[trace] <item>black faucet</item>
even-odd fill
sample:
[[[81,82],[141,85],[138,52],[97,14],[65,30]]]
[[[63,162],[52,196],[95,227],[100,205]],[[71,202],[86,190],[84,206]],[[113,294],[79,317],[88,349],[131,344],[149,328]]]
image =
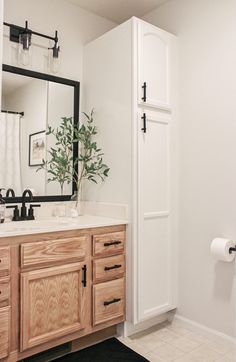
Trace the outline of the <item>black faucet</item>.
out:
[[[27,212],[26,201],[27,203],[26,199],[27,195],[29,196],[29,200],[28,200],[29,202],[33,200],[33,195],[31,191],[32,190],[27,189],[25,190],[24,191],[22,195],[22,199],[21,214],[21,220],[27,220]]]
[[[9,188],[6,193],[6,197],[10,197],[11,194],[11,197],[15,198],[15,193],[13,189],[11,188]]]

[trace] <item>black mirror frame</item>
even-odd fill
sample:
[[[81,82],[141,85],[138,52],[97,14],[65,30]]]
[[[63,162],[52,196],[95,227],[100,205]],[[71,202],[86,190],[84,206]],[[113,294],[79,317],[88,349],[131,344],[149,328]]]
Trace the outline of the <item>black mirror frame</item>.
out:
[[[33,71],[30,70],[3,64],[1,69],[5,72],[14,73],[16,74],[30,77],[62,84],[74,87],[74,112],[73,110],[74,125],[79,125],[79,114],[80,92],[80,82],[75,81],[70,79],[63,78],[51,75]],[[77,190],[75,181],[73,181],[72,188],[72,195],[64,195],[36,196],[33,198],[33,202],[47,202],[66,201],[70,201],[72,196],[75,192]],[[5,197],[4,199],[6,203],[22,203],[22,197]],[[75,161],[78,156],[78,148],[79,150],[78,144],[73,144],[73,161],[75,164]]]

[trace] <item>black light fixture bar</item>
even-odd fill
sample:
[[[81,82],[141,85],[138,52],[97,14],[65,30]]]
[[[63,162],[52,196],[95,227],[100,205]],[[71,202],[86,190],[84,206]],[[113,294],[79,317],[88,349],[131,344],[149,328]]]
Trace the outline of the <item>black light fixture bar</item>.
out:
[[[19,38],[20,34],[24,32],[25,28],[17,25],[5,22],[3,24],[6,26],[10,27],[10,40],[19,43]],[[30,29],[27,29],[27,31],[31,34],[41,37],[51,40],[55,41],[57,44],[58,40],[58,35],[57,37],[58,32],[56,30],[55,35],[55,37],[50,36],[37,32],[34,31]]]

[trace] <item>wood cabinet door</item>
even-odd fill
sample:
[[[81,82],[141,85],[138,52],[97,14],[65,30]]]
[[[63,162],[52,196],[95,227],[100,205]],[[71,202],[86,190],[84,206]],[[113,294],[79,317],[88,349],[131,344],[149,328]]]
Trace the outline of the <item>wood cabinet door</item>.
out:
[[[10,335],[10,307],[6,307],[4,308],[0,308],[0,361],[3,358],[7,357],[9,353],[9,347],[10,343],[9,339]]]
[[[152,25],[145,22],[139,22],[138,27],[138,99],[138,103],[141,104],[161,109],[170,110],[170,62],[171,42],[172,36],[166,32]]]
[[[21,273],[21,329],[20,333],[21,337],[21,351],[65,335],[79,331],[85,326],[86,294],[86,285],[84,282],[84,263],[76,263],[39,270]]]

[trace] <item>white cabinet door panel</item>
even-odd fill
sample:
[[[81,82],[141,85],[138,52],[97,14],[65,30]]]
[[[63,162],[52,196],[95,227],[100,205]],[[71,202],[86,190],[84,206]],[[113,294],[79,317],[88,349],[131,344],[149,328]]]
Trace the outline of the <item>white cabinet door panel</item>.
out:
[[[170,278],[169,261],[170,257],[169,232],[169,223],[168,216],[148,218],[144,216],[143,230],[140,236],[141,238],[139,248],[139,297],[139,321],[159,314],[169,309],[170,291]]]
[[[145,212],[153,213],[154,212],[162,212],[168,210],[168,143],[168,117],[152,115],[143,111],[146,115],[146,133],[140,133],[141,139],[140,139],[142,150],[141,160],[142,164],[141,168],[142,172],[141,176],[145,194],[145,198],[143,200],[143,205]]]
[[[171,299],[171,254],[169,230],[169,138],[170,116],[162,114],[158,112],[148,112],[144,110],[139,114],[138,147],[138,302],[138,322],[164,312],[170,309]],[[142,130],[144,121],[141,117],[146,113],[146,134]]]
[[[170,61],[169,63],[171,38],[169,34],[151,25],[144,22],[139,23],[138,36],[138,103],[157,108],[162,109],[170,110],[170,89],[169,84],[170,74]],[[146,102],[142,99],[144,95],[144,90],[142,87],[146,82]]]

